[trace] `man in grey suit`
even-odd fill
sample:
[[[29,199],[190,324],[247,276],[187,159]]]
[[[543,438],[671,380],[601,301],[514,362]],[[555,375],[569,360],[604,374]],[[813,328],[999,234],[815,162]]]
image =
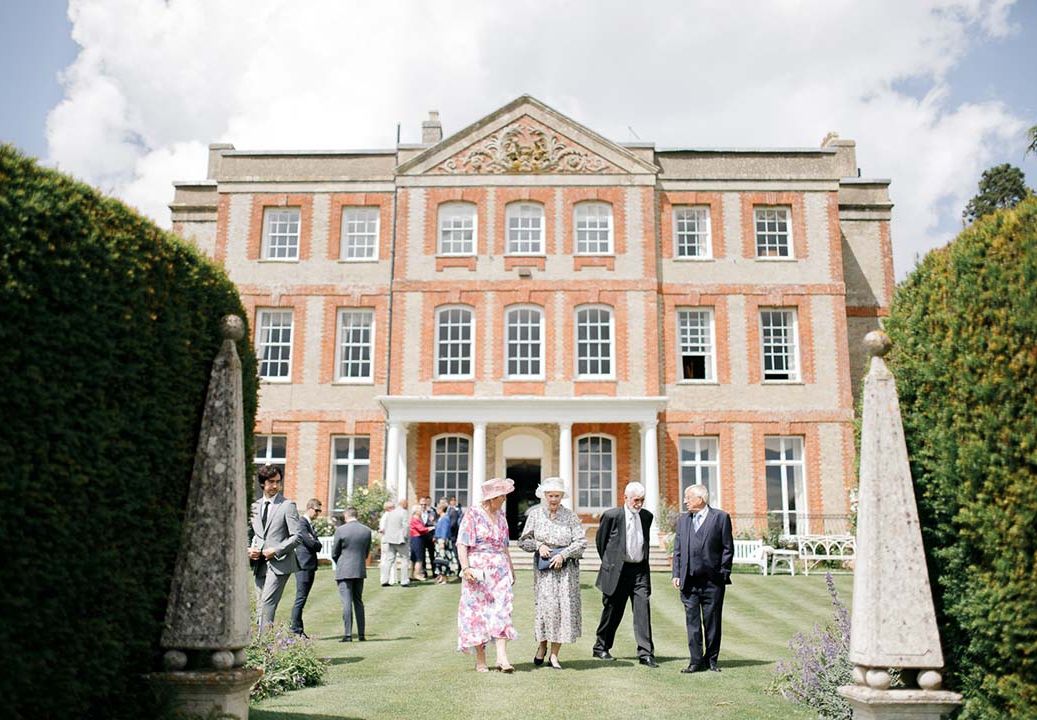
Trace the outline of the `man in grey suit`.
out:
[[[595,658],[608,661],[615,660],[609,651],[613,645],[616,631],[622,619],[627,601],[631,601],[634,619],[634,630],[639,663],[650,668],[659,667],[654,658],[649,599],[651,591],[649,559],[650,539],[649,533],[653,518],[652,513],[644,508],[645,488],[640,482],[631,482],[625,487],[623,507],[609,509],[602,516],[596,538],[596,544],[601,563],[596,583],[603,595],[603,608],[592,652]]]
[[[733,561],[734,547],[731,518],[726,512],[708,505],[709,491],[704,485],[692,485],[685,489],[684,499],[688,512],[679,517],[675,539],[672,572],[673,587],[679,589],[686,612],[686,624],[690,654],[689,665],[681,673],[694,673],[708,669],[720,673],[718,662],[722,632],[722,611],[726,589],[729,584]],[[703,654],[703,635],[706,643]]]
[[[308,638],[304,630],[303,611],[314,581],[318,563],[318,554],[321,548],[321,543],[314,530],[312,523],[322,512],[322,502],[317,498],[313,498],[308,501],[305,512],[299,519],[299,543],[295,549],[299,570],[295,575],[296,595],[291,617],[291,631]]]
[[[396,566],[397,558],[402,560],[399,577],[400,587],[409,587],[410,579],[409,546],[409,520],[410,516],[407,498],[402,498],[397,506],[383,515],[382,522],[382,534],[381,585],[388,586],[391,582]]]
[[[252,505],[251,524],[252,538],[249,550],[249,558],[255,562],[254,575],[257,592],[257,608],[259,632],[272,625],[277,607],[290,574],[298,570],[298,564],[294,550],[298,540],[299,517],[295,503],[287,500],[281,492],[283,481],[280,469],[273,465],[265,465],[257,472],[257,480],[263,491],[263,496]]]
[[[355,610],[359,641],[365,641],[365,617],[363,599],[363,588],[366,575],[366,561],[371,547],[372,531],[357,520],[357,511],[355,507],[348,507],[344,514],[345,523],[334,532],[332,558],[336,565],[335,576],[343,609],[343,618],[344,632],[341,642],[350,642],[352,638],[352,617]]]

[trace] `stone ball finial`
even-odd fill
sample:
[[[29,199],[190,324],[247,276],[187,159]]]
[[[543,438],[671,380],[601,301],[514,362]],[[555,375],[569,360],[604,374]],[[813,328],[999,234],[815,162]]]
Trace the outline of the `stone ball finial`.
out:
[[[871,356],[883,357],[888,353],[892,346],[892,342],[888,335],[882,330],[874,330],[866,334],[863,343],[867,352]]]
[[[233,315],[226,315],[221,322],[221,331],[224,338],[236,341],[241,340],[244,336],[244,322],[239,316]]]

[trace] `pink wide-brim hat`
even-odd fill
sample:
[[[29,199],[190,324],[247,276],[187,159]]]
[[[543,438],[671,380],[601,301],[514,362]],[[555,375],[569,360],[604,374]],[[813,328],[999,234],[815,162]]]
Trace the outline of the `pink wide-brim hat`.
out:
[[[483,501],[489,500],[504,495],[511,493],[514,489],[514,481],[509,478],[493,478],[484,482],[481,487]]]

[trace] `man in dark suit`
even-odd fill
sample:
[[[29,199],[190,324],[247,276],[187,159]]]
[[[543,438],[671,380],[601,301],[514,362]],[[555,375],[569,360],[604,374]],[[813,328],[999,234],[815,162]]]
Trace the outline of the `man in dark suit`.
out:
[[[596,538],[596,544],[601,563],[596,583],[603,595],[603,607],[592,655],[601,660],[615,660],[609,652],[614,642],[616,631],[622,619],[628,599],[632,601],[635,639],[640,664],[653,668],[658,667],[654,658],[649,599],[651,592],[649,560],[650,530],[653,514],[643,508],[645,489],[640,482],[632,482],[626,485],[624,506],[606,511],[602,516]]]
[[[718,659],[721,641],[722,611],[726,587],[730,582],[734,548],[731,518],[727,513],[708,505],[709,491],[704,485],[692,485],[685,490],[684,499],[688,512],[678,520],[674,549],[672,577],[673,586],[680,590],[685,609],[690,658],[689,664],[681,673],[691,673],[708,669],[719,673]],[[705,639],[705,651],[703,655],[703,634]]]
[[[300,569],[295,575],[297,592],[291,618],[291,630],[295,633],[306,637],[302,615],[304,607],[313,584],[318,564],[317,556],[321,548],[321,543],[314,530],[312,523],[322,512],[322,504],[319,499],[313,498],[308,501],[306,509],[299,522],[299,542],[295,550]]]
[[[258,628],[259,632],[272,625],[277,607],[290,574],[299,570],[294,549],[298,541],[298,529],[299,517],[295,503],[287,500],[281,492],[283,485],[281,470],[277,466],[268,464],[261,467],[257,473],[257,481],[263,491],[263,496],[252,504],[249,558],[255,562],[253,569],[257,595]]]
[[[365,641],[365,616],[363,600],[363,588],[366,575],[366,562],[371,546],[372,530],[359,522],[356,508],[348,507],[344,514],[344,523],[335,531],[332,552],[332,558],[335,563],[335,576],[343,609],[344,632],[341,642],[348,642],[352,641],[352,617],[355,610],[359,641]]]

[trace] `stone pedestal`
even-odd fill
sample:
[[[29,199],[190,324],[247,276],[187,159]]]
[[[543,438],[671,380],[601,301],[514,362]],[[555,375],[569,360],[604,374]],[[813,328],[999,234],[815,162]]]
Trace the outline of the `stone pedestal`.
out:
[[[961,702],[961,695],[950,691],[909,689],[895,690],[877,690],[869,687],[857,686],[846,686],[839,689],[840,694],[847,699],[854,711],[854,720],[939,720],[958,706]]]
[[[249,692],[251,687],[264,673],[259,669],[235,668],[230,670],[202,672],[196,671],[155,673],[145,676],[156,691],[173,699],[173,711],[186,720],[217,718],[221,720],[247,720],[249,712]]]

